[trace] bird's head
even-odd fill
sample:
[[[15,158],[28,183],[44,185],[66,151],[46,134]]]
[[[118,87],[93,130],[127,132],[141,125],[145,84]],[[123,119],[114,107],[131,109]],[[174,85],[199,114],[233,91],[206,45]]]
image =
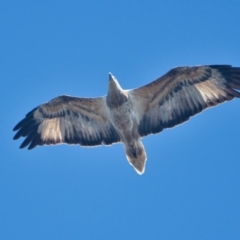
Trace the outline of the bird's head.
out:
[[[114,91],[114,92],[118,91],[116,92],[122,91],[122,89],[117,80],[115,76],[113,76],[110,72],[109,74],[109,84],[108,91],[110,92]]]
[[[109,74],[108,94],[108,99],[111,99],[113,102],[113,99],[115,99],[119,101],[119,103],[121,103],[127,101],[127,95],[124,90],[123,90],[115,77],[110,73]]]

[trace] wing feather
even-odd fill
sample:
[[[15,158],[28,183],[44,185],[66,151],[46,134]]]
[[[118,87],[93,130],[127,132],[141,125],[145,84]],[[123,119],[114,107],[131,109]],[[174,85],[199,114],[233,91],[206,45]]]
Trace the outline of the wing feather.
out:
[[[20,147],[21,148],[28,147],[29,150],[39,145],[45,145],[62,143],[73,144],[79,144],[85,146],[92,146],[104,144],[108,145],[120,141],[120,137],[110,122],[108,116],[105,101],[105,97],[99,98],[78,98],[67,96],[60,96],[34,109],[27,114],[24,119],[19,122],[12,130],[17,131],[13,139],[17,139],[21,137],[26,137]]]
[[[211,65],[207,66],[185,67],[179,67],[171,70],[166,74],[158,79],[140,88],[129,91],[129,95],[138,120],[140,136],[145,136],[152,133],[157,133],[161,131],[165,128],[169,128],[186,121],[191,117],[205,109],[219,104],[223,102],[231,100],[236,97],[240,98],[240,68],[232,67],[229,65]]]

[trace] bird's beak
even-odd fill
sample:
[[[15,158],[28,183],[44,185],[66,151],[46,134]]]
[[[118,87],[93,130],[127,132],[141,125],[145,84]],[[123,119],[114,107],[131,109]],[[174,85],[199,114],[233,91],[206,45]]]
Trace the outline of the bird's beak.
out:
[[[109,81],[116,79],[115,78],[109,71]]]

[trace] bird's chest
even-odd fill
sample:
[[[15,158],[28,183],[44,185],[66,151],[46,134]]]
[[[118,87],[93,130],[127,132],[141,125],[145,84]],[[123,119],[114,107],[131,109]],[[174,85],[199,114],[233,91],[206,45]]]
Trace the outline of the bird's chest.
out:
[[[134,117],[132,109],[130,103],[126,102],[128,103],[121,104],[123,105],[117,107],[110,110],[110,119],[113,125],[118,129],[128,129],[133,127],[134,119]]]

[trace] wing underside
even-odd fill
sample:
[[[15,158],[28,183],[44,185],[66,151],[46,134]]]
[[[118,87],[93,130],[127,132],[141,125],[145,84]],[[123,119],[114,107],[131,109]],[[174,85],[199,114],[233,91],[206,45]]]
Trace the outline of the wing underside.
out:
[[[240,68],[233,67],[226,65],[212,65],[208,66],[186,67],[174,68],[162,77],[151,83],[138,89],[130,91],[130,94],[132,101],[139,123],[139,132],[140,136],[145,136],[152,133],[157,133],[163,130],[163,129],[173,127],[188,120],[191,117],[210,107],[217,105],[223,102],[231,100],[236,97],[240,98]]]
[[[103,144],[107,145],[118,142],[120,141],[120,137],[108,119],[105,103],[105,97],[99,98],[77,98],[66,96],[60,96],[47,103],[40,106],[34,109],[26,115],[24,119],[17,124],[13,130],[17,132],[13,139],[17,139],[21,137],[25,137],[25,139],[20,147],[21,148],[28,146],[28,149],[31,149],[38,145],[44,145],[64,143],[71,144],[79,144],[83,146],[94,146]]]

